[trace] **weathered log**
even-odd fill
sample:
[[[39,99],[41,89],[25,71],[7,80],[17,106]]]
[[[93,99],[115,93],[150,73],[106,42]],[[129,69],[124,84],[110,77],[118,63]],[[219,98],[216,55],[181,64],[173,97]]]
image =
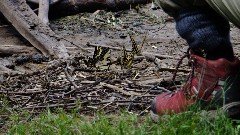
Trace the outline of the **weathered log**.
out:
[[[27,2],[36,3],[34,4],[39,4],[39,0],[27,0]],[[50,5],[51,4],[54,4],[62,0],[49,0]],[[42,0],[40,0],[40,1],[41,1]]]
[[[49,22],[48,16],[49,8],[49,3],[50,5],[49,0],[40,0],[39,3],[39,7],[38,16],[39,18],[44,24],[48,24]]]
[[[105,10],[118,11],[124,9],[128,9],[131,7],[133,7],[140,4],[146,4],[152,2],[152,0],[49,0],[49,2],[51,6],[50,11],[50,15],[53,17],[57,17],[61,16],[72,15],[81,12],[90,12],[92,11],[104,9]],[[35,7],[37,7],[33,5],[39,4],[39,0],[27,0],[27,1],[31,6]],[[36,11],[38,11],[38,9],[33,10]]]
[[[132,7],[136,5],[142,4],[146,4],[151,2],[153,0],[61,0],[50,7],[50,15],[55,17],[56,15],[59,16],[76,14],[76,13],[88,11],[89,12],[101,9],[105,9],[113,11],[116,11],[124,9],[129,9],[131,4]]]
[[[0,3],[0,10],[2,13],[7,19],[16,29],[21,35],[25,38],[35,47],[39,50],[45,55],[50,57],[51,58],[64,58],[69,57],[69,56],[66,49],[64,45],[60,40],[50,28],[50,27],[40,21],[39,20],[37,16],[27,4],[25,0],[1,0]]]
[[[6,55],[19,54],[24,53],[31,54],[39,52],[33,47],[29,47],[20,45],[1,45],[0,50],[0,54],[8,54]]]
[[[7,74],[15,75],[19,74],[23,74],[21,72],[17,71],[15,71],[6,67],[2,65],[1,64],[0,62],[0,75]]]

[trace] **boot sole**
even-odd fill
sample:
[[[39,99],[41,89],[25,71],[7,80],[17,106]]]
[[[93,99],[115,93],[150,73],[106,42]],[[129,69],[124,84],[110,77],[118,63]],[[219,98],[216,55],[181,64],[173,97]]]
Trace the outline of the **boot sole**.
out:
[[[227,117],[232,118],[230,119],[240,120],[240,101],[236,102],[234,102],[224,105],[221,109],[226,113]],[[156,114],[152,111],[150,111],[150,115],[152,120],[154,121],[152,122],[158,123],[161,116],[161,118],[164,118],[165,116],[166,115],[160,116],[157,114]],[[202,116],[206,115],[206,112],[209,116],[209,117],[213,118],[214,117],[217,115],[217,111],[216,110],[212,110],[207,112],[205,111],[204,111],[200,114],[205,114]],[[185,113],[187,113],[186,111]]]
[[[150,113],[151,119],[154,121],[152,122],[158,123],[159,121],[159,115],[155,114],[151,109]]]
[[[236,102],[234,102],[227,104],[222,107],[223,111],[226,112],[226,113],[229,118],[236,119],[240,119],[240,101]]]

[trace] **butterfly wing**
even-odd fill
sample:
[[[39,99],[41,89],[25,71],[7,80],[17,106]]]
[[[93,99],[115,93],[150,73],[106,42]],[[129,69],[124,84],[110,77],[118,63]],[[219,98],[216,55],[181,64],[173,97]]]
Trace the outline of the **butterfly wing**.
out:
[[[127,52],[125,46],[123,46],[123,48],[121,58],[121,62],[120,62],[122,67],[126,68],[130,68],[132,66],[134,55],[135,54],[131,52],[129,53]]]
[[[132,45],[132,52],[138,55],[140,52],[140,50],[139,50],[137,45],[134,39],[130,33],[129,35]]]
[[[144,38],[141,45],[137,45],[135,40],[134,39],[130,33],[129,35],[132,45],[132,52],[138,56],[143,54],[141,54],[141,53],[144,43],[146,39],[146,35]]]
[[[97,67],[97,68],[103,64],[99,64],[99,62],[106,61],[110,60],[110,54],[111,52],[109,48],[105,47],[95,46],[95,48],[94,53],[92,58],[87,58],[89,59],[84,61],[87,66],[90,67]],[[107,63],[105,62],[104,62],[105,64]]]
[[[98,62],[96,66],[99,70],[105,70],[109,69],[109,68],[111,61],[110,57],[111,51],[109,48],[103,47],[102,48],[101,53],[98,58],[99,58]]]

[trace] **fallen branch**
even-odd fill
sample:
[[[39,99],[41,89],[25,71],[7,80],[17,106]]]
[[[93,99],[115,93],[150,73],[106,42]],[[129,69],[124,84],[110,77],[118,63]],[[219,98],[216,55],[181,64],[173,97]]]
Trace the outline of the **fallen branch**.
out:
[[[188,69],[183,69],[169,68],[161,68],[157,71],[166,71],[173,72],[178,71],[179,72],[188,73],[192,70]]]
[[[67,66],[64,70],[65,75],[67,79],[75,88],[76,89],[80,88],[79,87],[74,81],[75,80],[71,77],[73,76],[70,76],[69,72],[68,74],[68,69],[69,65],[68,67],[69,64],[67,64]]]
[[[12,70],[2,65],[0,65],[0,75],[6,74],[11,75],[15,75],[24,74],[21,72]]]
[[[10,25],[1,25],[0,28],[11,27],[13,26]]]
[[[0,10],[2,13],[6,18],[16,29],[21,35],[25,38],[35,47],[39,50],[45,55],[51,58],[65,58],[69,57],[69,56],[66,49],[64,44],[58,39],[56,35],[51,29],[49,26],[39,21],[38,17],[37,16],[27,4],[25,0],[1,0],[0,3]]]
[[[40,20],[41,21],[45,24],[48,24],[49,22],[48,16],[49,8],[49,0],[40,0],[39,3],[39,7],[38,16]]]
[[[18,54],[24,53],[31,54],[39,52],[33,47],[30,47],[18,45],[1,45],[0,50],[0,54],[9,54],[7,55]]]
[[[39,94],[47,92],[47,90],[34,89],[36,90],[34,91],[20,92],[4,91],[0,91],[0,94],[9,94],[12,95],[10,94],[17,95],[26,95]]]
[[[27,0],[27,2],[36,3],[34,4],[39,4],[39,0]],[[49,0],[50,5],[51,4],[54,4],[62,0]],[[41,3],[41,0],[40,1]]]
[[[151,107],[152,106],[148,106],[147,108],[138,114],[138,116],[142,116],[144,113],[148,113],[150,111],[148,111]]]
[[[157,84],[163,80],[163,78],[159,78],[157,79],[150,79],[142,81],[137,81],[136,84],[138,85],[142,85],[153,84]]]
[[[49,108],[62,107],[66,107],[77,106],[77,104],[75,103],[69,103],[67,104],[55,104],[45,105],[33,106],[23,107],[23,109],[37,109],[46,108],[44,109]]]
[[[133,96],[134,95],[139,96],[143,95],[141,93],[131,92],[126,91],[123,89],[113,85],[101,82],[100,85],[106,87],[117,91],[129,96]]]
[[[129,9],[130,5],[133,7],[137,5],[142,4],[150,3],[152,1],[150,0],[62,0],[54,4],[54,8],[51,8],[50,13],[52,15],[60,15],[60,16],[64,15],[68,15],[75,14],[80,12],[89,11],[93,11],[101,9],[117,10],[125,9]],[[66,12],[67,11],[69,12]]]

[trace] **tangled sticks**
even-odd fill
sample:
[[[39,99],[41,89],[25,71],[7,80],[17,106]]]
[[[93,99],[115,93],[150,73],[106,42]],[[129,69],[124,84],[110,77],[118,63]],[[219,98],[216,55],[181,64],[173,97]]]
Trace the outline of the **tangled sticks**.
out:
[[[29,74],[20,75],[9,77],[8,81],[2,82],[0,85],[0,98],[5,98],[14,109],[19,110],[23,109],[32,110],[38,112],[48,107],[51,108],[56,108],[60,107],[69,110],[80,107],[79,110],[82,114],[92,114],[98,111],[102,111],[106,113],[115,112],[127,108],[127,111],[132,111],[141,114],[145,113],[150,105],[151,99],[157,94],[158,94],[164,91],[158,89],[155,85],[143,85],[141,86],[135,83],[135,81],[131,79],[134,70],[128,72],[98,71],[82,67],[76,67],[74,61],[62,62],[61,61],[57,64],[53,64],[53,66],[57,66],[57,68],[49,66],[41,71]]]

